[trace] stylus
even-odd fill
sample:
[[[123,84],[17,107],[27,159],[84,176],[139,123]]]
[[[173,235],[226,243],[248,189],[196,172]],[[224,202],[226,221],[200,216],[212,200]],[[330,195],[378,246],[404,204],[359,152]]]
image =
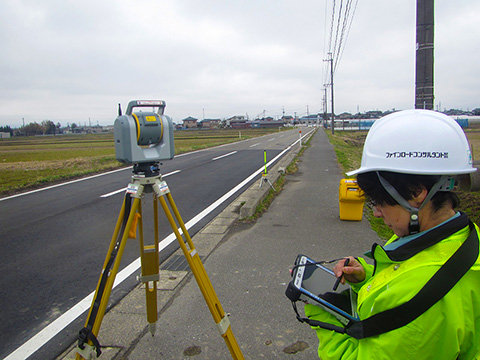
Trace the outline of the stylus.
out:
[[[333,291],[336,291],[338,287],[343,276],[343,273],[341,276],[337,278],[333,287]],[[349,263],[349,259],[348,257],[345,261],[344,266],[345,268]]]

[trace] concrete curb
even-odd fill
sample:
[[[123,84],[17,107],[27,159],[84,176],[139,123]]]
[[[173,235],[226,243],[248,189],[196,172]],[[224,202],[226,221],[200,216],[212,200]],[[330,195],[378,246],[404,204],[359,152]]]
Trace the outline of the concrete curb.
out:
[[[146,333],[150,332],[146,316],[144,285],[140,283],[109,311],[105,314],[98,337],[99,341],[102,346],[102,352],[101,359],[106,360],[124,359]],[[265,198],[272,188],[264,183],[260,188],[259,181],[256,182],[229,204],[224,210],[193,237],[192,241],[201,258],[205,261],[208,257],[226,236],[230,227],[239,219],[252,216],[255,212],[257,207]],[[193,275],[190,271],[176,271],[160,270],[160,281],[158,282],[157,305],[159,316],[165,311],[182,288]],[[295,145],[271,168],[268,174],[268,180],[274,184],[288,165],[293,161],[301,149],[301,145]],[[55,359],[59,360],[70,360],[76,358],[76,342]],[[175,256],[184,256],[182,251],[178,248],[164,263]],[[316,133],[313,131],[301,140],[305,143]]]
[[[240,218],[251,217],[255,212],[257,207],[265,198],[269,193],[272,188],[268,185],[262,185],[261,188],[257,182],[244,192],[244,193],[237,198],[244,202],[240,209]],[[273,184],[277,181],[281,174],[285,172],[286,167],[291,164],[291,163],[297,155],[300,150],[300,145],[298,145],[279,160],[279,162],[272,167],[267,178]],[[304,138],[302,140],[306,143],[308,140],[315,132],[313,131]]]

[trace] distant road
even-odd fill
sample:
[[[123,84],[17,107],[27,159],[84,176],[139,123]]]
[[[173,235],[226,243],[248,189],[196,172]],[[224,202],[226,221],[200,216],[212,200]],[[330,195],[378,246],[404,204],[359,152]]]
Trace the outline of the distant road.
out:
[[[49,340],[30,339],[58,319],[70,309],[78,308],[78,304],[94,291],[122,203],[124,191],[131,178],[131,167],[16,196],[0,199],[0,272],[0,335],[1,341],[0,358],[4,358],[23,345],[22,350],[35,352],[31,359],[42,359],[55,357],[74,341],[85,320],[86,314],[79,317],[70,310],[71,323],[60,331],[56,338],[37,351],[38,347]],[[265,149],[268,162],[298,140],[299,130],[292,130],[177,156],[172,160],[163,162],[161,172],[167,182],[180,213],[185,223],[195,223],[188,231],[192,236],[212,219],[259,176],[254,175],[250,181],[243,181],[263,167]],[[135,261],[139,255],[138,240],[129,240],[123,256],[121,270],[130,265],[124,272],[125,281],[113,291],[111,299],[117,301],[138,283],[129,274],[136,269]],[[163,214],[160,215],[160,239],[167,238],[171,230]],[[178,247],[174,241],[161,252],[161,260],[166,258]],[[144,208],[151,208],[151,198],[147,194]],[[144,225],[146,238],[150,233],[148,220]]]

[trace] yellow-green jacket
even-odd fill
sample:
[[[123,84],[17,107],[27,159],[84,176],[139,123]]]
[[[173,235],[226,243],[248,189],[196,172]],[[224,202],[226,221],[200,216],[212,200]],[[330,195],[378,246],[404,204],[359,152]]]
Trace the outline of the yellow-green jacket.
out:
[[[480,258],[474,265],[444,297],[419,317],[405,326],[383,334],[358,340],[350,336],[315,327],[319,341],[318,355],[322,360],[337,359],[379,360],[384,359],[420,360],[425,359],[480,359]],[[392,255],[380,246],[374,246],[372,253],[376,266],[367,264],[364,259],[359,258],[365,268],[367,276],[364,282],[351,286],[358,293],[357,308],[360,319],[365,319],[377,313],[393,308],[406,302],[413,297],[460,246],[470,233],[469,227],[466,226],[452,235],[417,253],[403,250],[403,260],[391,260]],[[334,317],[315,305],[305,305],[305,315],[311,319],[342,326]],[[385,247],[399,238],[393,236]],[[475,228],[478,234],[479,228],[475,224]]]

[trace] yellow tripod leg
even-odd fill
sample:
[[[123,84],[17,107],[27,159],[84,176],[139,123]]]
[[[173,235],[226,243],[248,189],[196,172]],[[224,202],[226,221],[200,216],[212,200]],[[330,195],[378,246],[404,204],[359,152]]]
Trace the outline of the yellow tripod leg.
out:
[[[169,192],[159,198],[160,203],[175,234],[200,289],[222,337],[223,337],[233,359],[244,359],[242,352],[233,334],[228,317],[225,313],[210,281],[204,267],[199,255],[196,250],[189,234],[181,217],[170,193]],[[166,196],[185,237],[189,248],[188,249],[179,231],[176,223],[164,198]]]
[[[147,313],[147,320],[149,324],[149,330],[153,337],[155,330],[155,325],[158,319],[157,302],[157,283],[159,280],[159,259],[158,236],[158,203],[155,198],[153,203],[154,211],[154,229],[155,235],[154,240],[154,244],[145,246],[144,242],[142,221],[140,216],[139,238],[140,242],[141,269],[142,273],[140,280],[145,284],[146,307]],[[141,216],[141,206],[139,206],[139,212]]]
[[[123,232],[121,242],[117,241],[121,229],[127,206],[126,205],[126,197],[125,197],[112,238],[102,271],[85,325],[85,327],[91,327],[91,332],[96,338],[98,335],[99,329],[105,313],[113,286],[114,281],[119,268],[124,249],[127,241],[130,229],[140,202],[140,198],[135,198],[130,210],[129,216]],[[98,304],[98,297],[102,282],[102,278],[104,282],[105,280],[103,276],[112,257],[112,255],[116,250],[115,258],[113,265],[107,276],[100,302]],[[83,353],[78,347],[77,350],[76,359],[79,360],[83,358],[91,358],[84,355],[88,352],[92,350],[92,341],[88,338],[88,345],[90,349],[86,349]],[[94,323],[90,325],[90,318],[94,310],[96,311]]]

